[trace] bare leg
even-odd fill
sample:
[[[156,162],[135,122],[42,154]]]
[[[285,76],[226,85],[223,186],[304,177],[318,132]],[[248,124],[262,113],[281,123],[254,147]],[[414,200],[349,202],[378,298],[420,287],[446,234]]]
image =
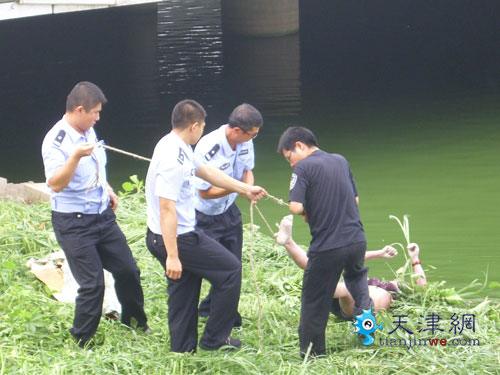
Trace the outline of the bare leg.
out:
[[[280,230],[275,236],[279,240],[278,243],[284,246],[290,256],[300,268],[305,269],[308,261],[307,253],[292,239],[292,223],[293,217],[290,215],[283,218],[279,226]],[[344,282],[338,282],[333,298],[338,298],[342,310],[348,315],[352,315],[354,304],[354,300],[347,288]],[[376,311],[387,310],[392,300],[390,293],[380,288],[373,286],[369,286],[369,293],[374,303]],[[388,259],[393,258],[397,253],[396,249],[387,246],[380,250],[367,251],[365,259],[383,258]]]

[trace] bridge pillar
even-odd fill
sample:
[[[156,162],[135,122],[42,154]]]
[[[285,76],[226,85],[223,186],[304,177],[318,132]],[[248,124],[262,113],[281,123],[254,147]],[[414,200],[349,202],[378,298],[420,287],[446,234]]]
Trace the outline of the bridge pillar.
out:
[[[299,30],[299,0],[222,0],[222,18],[224,31],[235,34],[253,36],[277,36],[295,33]]]

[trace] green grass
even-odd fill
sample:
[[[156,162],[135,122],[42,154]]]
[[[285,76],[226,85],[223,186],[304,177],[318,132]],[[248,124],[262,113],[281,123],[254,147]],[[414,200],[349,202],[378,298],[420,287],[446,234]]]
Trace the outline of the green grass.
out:
[[[474,300],[474,293],[485,286],[477,281],[465,290],[457,291],[442,283],[431,281],[425,291],[419,291],[408,281],[405,295],[394,302],[390,312],[377,315],[377,321],[384,323],[384,330],[375,332],[375,343],[367,347],[363,346],[351,323],[338,321],[332,315],[326,331],[328,356],[307,363],[299,358],[297,327],[299,319],[302,272],[293,264],[282,247],[274,244],[264,228],[255,234],[254,259],[255,273],[260,291],[261,307],[258,306],[249,259],[251,237],[248,224],[245,229],[244,268],[240,310],[244,318],[242,329],[232,333],[244,342],[243,349],[235,353],[198,351],[195,355],[171,353],[169,349],[169,334],[167,322],[166,283],[162,269],[146,249],[144,240],[146,227],[145,203],[143,193],[132,193],[122,198],[117,214],[119,223],[127,238],[140,267],[145,297],[145,306],[154,335],[144,335],[112,321],[102,320],[95,338],[96,345],[89,351],[79,349],[68,332],[73,320],[73,305],[57,302],[46,287],[31,274],[25,264],[30,257],[38,258],[59,249],[51,229],[49,204],[39,203],[28,206],[7,201],[0,202],[0,374],[300,374],[416,374],[429,373],[452,374],[500,374],[499,302],[495,300]],[[395,328],[393,314],[408,315],[406,327],[415,331],[419,329],[420,314],[427,315],[432,313],[440,315],[443,321],[453,314],[475,314],[476,332],[464,332],[455,337],[480,340],[482,346],[440,347],[381,346],[378,340],[406,338],[399,330],[390,335],[389,331]],[[415,332],[416,338],[453,338],[449,331],[432,335]],[[262,350],[260,346],[257,323],[262,309]],[[205,319],[199,321],[199,333],[204,328]],[[203,294],[208,290],[205,282]]]

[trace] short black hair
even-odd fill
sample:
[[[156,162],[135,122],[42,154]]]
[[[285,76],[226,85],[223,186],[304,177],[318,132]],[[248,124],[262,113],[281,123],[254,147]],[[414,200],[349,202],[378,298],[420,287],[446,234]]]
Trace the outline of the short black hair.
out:
[[[105,104],[107,100],[104,94],[100,88],[96,85],[90,82],[84,81],[76,84],[67,97],[66,104],[66,112],[72,112],[79,106],[83,106],[86,112],[88,112],[99,104]]]
[[[308,147],[318,146],[317,140],[314,134],[308,129],[304,127],[289,127],[281,136],[279,142],[277,152],[281,153],[285,150],[295,150],[295,142],[300,142],[304,143]]]
[[[232,112],[229,117],[228,124],[231,128],[238,127],[245,131],[248,131],[255,127],[259,127],[259,128],[263,126],[263,118],[260,112],[253,106],[247,103],[243,103],[235,108]]]
[[[171,121],[173,129],[178,129],[182,130],[188,127],[192,124],[196,122],[200,123],[204,121],[206,117],[206,112],[202,105],[195,101],[190,99],[186,99],[177,103],[174,108],[172,112],[172,117]]]

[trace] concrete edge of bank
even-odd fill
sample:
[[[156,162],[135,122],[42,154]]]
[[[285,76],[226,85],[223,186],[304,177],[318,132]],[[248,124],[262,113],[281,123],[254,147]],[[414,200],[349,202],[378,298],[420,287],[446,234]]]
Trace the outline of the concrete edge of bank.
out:
[[[10,199],[17,202],[26,203],[32,203],[38,201],[50,201],[50,192],[48,188],[45,183],[36,183],[32,181],[25,182],[21,183],[8,183],[7,178],[0,177],[0,199]]]

